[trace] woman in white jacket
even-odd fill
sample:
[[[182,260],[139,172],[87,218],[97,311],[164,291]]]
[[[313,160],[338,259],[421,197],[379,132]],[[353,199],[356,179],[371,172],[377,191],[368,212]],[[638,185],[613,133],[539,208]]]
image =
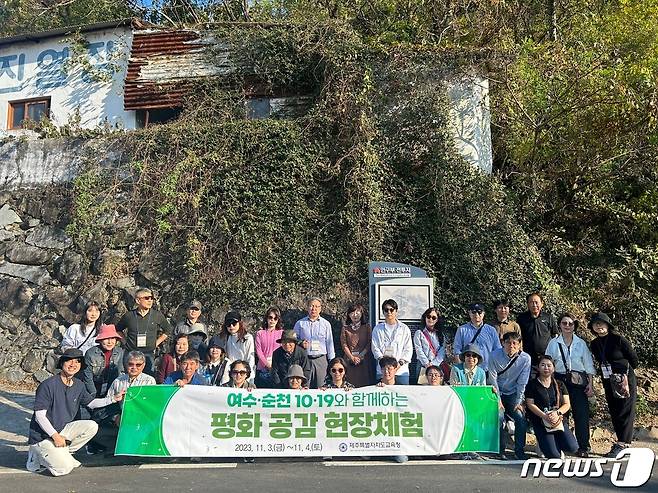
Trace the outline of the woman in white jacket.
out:
[[[85,306],[83,315],[80,323],[71,325],[65,332],[61,344],[61,349],[64,351],[71,348],[80,350],[85,354],[88,349],[97,345],[96,338],[101,325],[101,312],[99,303],[95,301],[89,301]]]
[[[229,366],[232,362],[240,360],[247,361],[251,368],[255,368],[255,344],[253,336],[247,332],[246,326],[239,311],[234,310],[228,312],[225,317],[220,336],[225,344],[226,355]],[[256,372],[252,372],[248,381],[253,384]]]
[[[578,321],[571,313],[564,313],[557,319],[561,334],[549,342],[545,353],[553,358],[555,366],[555,377],[564,382],[569,393],[575,428],[575,434],[578,445],[577,457],[588,457],[590,433],[589,428],[589,403],[588,398],[593,394],[592,381],[595,371],[592,355],[585,341],[574,333],[578,328]]]
[[[440,368],[442,363],[446,357],[446,353],[444,345],[444,338],[439,325],[439,314],[436,308],[430,306],[423,314],[421,322],[423,324],[423,328],[416,331],[413,338],[414,347],[418,364],[418,384],[426,384],[427,380],[425,376],[427,367],[434,366]]]

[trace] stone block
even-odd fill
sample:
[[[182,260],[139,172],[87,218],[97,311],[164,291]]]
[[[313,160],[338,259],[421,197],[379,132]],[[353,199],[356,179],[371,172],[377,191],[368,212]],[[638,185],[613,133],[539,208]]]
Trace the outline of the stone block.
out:
[[[41,383],[52,376],[53,374],[44,369],[41,369],[34,372],[32,376],[37,383]]]
[[[46,267],[42,266],[38,266],[18,264],[10,262],[5,262],[0,265],[0,274],[24,280],[40,286],[51,285],[53,281]]]
[[[72,245],[72,241],[63,230],[47,225],[42,225],[33,229],[28,235],[26,239],[26,242],[34,246],[45,248],[63,250],[70,247]]]
[[[24,381],[28,375],[28,374],[19,368],[14,368],[12,369],[5,369],[0,372],[0,378],[4,379],[12,383],[18,383]]]
[[[21,367],[25,372],[30,373],[34,373],[42,368],[44,364],[44,354],[41,352],[32,350],[23,359],[21,363]]]
[[[7,203],[0,208],[0,228],[3,228],[12,224],[21,223],[22,219],[18,215]]]
[[[86,276],[87,267],[85,259],[81,254],[68,250],[61,256],[54,261],[54,274],[57,280],[63,285],[70,285],[77,289],[82,284]]]
[[[48,250],[37,247],[17,241],[13,241],[8,246],[5,252],[7,259],[13,263],[29,265],[44,265],[49,264],[52,259],[52,253]]]

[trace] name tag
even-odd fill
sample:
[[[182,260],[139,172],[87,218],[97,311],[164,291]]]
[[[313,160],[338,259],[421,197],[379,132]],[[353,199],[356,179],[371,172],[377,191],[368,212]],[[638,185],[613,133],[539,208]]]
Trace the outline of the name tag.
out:
[[[146,347],[147,345],[147,338],[146,334],[138,334],[137,337],[137,347]]]
[[[318,340],[312,340],[311,343],[311,350],[314,351],[320,351],[321,349],[320,341]]]
[[[604,379],[609,379],[611,376],[612,372],[611,365],[609,364],[603,364],[601,365],[602,375]]]

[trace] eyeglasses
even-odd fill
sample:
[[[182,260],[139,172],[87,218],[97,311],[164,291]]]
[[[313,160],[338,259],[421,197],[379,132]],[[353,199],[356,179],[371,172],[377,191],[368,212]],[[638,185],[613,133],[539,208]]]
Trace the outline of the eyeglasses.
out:
[[[342,374],[344,371],[344,369],[342,368],[331,368],[331,373],[340,374]]]
[[[150,296],[144,296],[137,298],[140,300],[145,300],[147,301],[155,299],[153,298],[155,297],[148,295]]]
[[[427,315],[426,318],[432,320],[437,320],[438,318],[437,316],[433,315]]]
[[[478,358],[478,356],[476,354],[472,353],[465,353],[465,355],[463,356],[473,358]]]
[[[233,370],[231,373],[234,375],[246,375],[247,373],[247,371],[245,370]]]
[[[396,309],[391,307],[385,307],[383,310],[384,313],[391,313],[396,311]]]
[[[137,368],[144,366],[144,362],[137,363],[133,363],[129,362],[128,365],[128,367],[132,367]]]
[[[270,315],[266,318],[269,320],[278,320],[278,317],[274,315]]]

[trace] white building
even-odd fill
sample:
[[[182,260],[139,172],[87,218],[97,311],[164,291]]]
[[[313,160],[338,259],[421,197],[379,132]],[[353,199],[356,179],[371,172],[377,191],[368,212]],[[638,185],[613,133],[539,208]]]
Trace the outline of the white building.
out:
[[[123,20],[74,28],[61,29],[0,39],[0,132],[11,133],[19,132],[26,118],[37,122],[47,114],[54,125],[60,126],[70,123],[83,128],[109,127],[114,128],[135,128],[135,111],[123,111],[123,87],[132,40],[132,20]]]
[[[168,29],[146,25],[135,19],[123,20],[16,36],[0,39],[0,136],[25,133],[26,119],[36,122],[46,117],[57,127],[69,124],[76,128],[133,129],[177,118],[185,97],[192,89],[194,79],[229,76],[237,71],[231,46],[218,40],[212,32],[192,29]],[[447,75],[443,81],[450,101],[450,117],[455,146],[465,160],[486,173],[491,173],[492,167],[488,80],[481,75]],[[284,96],[270,93],[257,83],[245,88],[248,118],[293,117],[305,112],[312,103],[313,98],[307,95]],[[223,55],[210,65],[205,52],[208,47]]]

